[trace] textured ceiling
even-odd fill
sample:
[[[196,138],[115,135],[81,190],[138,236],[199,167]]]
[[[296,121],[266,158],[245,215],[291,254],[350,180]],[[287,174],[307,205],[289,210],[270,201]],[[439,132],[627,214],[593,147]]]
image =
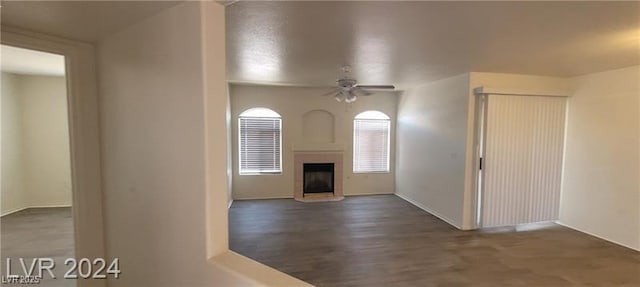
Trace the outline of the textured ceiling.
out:
[[[228,79],[233,82],[326,86],[333,84],[343,65],[351,65],[355,76],[361,84],[380,84],[411,85],[471,71],[516,73],[555,76],[572,76],[640,64],[640,2],[634,2],[401,2],[258,2],[232,1],[227,10]],[[92,42],[178,3],[174,1],[3,1],[1,11],[2,24],[83,41]]]
[[[383,84],[410,85],[455,75],[469,71],[514,73],[555,76],[572,76],[640,64],[640,7],[638,2],[357,2],[240,2],[227,6],[227,37],[228,77],[231,82],[283,84],[310,86],[333,85],[342,65],[351,65],[356,78],[363,84]]]
[[[179,3],[178,1],[101,1],[89,0],[87,1],[3,1],[0,9],[2,25],[7,25],[75,40],[87,42],[95,42],[104,37],[138,21]]]

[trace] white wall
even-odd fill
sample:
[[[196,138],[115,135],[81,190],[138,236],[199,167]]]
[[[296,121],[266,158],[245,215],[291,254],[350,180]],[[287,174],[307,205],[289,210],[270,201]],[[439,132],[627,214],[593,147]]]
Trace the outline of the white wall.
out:
[[[268,198],[292,198],[294,191],[294,147],[312,145],[305,140],[303,128],[303,115],[314,110],[323,110],[332,114],[334,118],[335,144],[344,146],[344,179],[343,186],[345,195],[371,194],[389,194],[394,193],[394,149],[396,108],[398,96],[394,93],[386,92],[360,98],[350,106],[336,101],[330,96],[323,97],[318,95],[326,93],[327,89],[246,85],[231,84],[230,88],[231,108],[233,132],[233,199]],[[240,113],[253,107],[266,107],[278,112],[282,117],[282,134],[283,172],[279,175],[238,175],[238,131],[237,119]],[[354,174],[352,166],[353,158],[352,147],[353,129],[353,118],[359,113],[367,110],[378,110],[388,115],[391,119],[391,144],[390,173],[362,174]],[[321,130],[327,128],[318,126]]]
[[[2,73],[1,76],[1,128],[1,160],[2,170],[1,168],[0,214],[3,215],[28,207],[25,198],[26,191],[24,185],[24,167],[22,137],[22,108],[21,97],[18,96],[18,75],[7,73]]]
[[[640,76],[640,66],[587,75],[571,79],[576,93],[569,100],[567,124],[565,160],[560,216],[560,222],[568,226],[640,251]]]
[[[571,95],[568,104],[567,132],[560,218],[561,223],[584,232],[636,249],[640,247],[640,113],[640,66],[588,75],[571,79],[527,75],[484,73],[473,73],[430,83],[407,91],[402,96],[398,109],[397,159],[396,192],[401,196],[443,218],[460,229],[474,228],[475,174],[474,134],[475,130],[475,101],[474,88],[482,86],[487,88],[525,92],[561,92]],[[406,160],[416,154],[422,154],[434,160],[434,170],[430,169],[428,164],[410,163]],[[460,142],[466,142],[465,147],[460,147]],[[466,87],[466,98],[462,95]]]
[[[396,181],[396,193],[406,199],[457,227],[462,229],[465,186],[465,173],[468,101],[469,97],[469,73],[433,82],[405,91],[402,95],[398,107]]]
[[[65,77],[3,74],[3,122],[3,159],[2,214],[28,207],[71,206],[71,177],[66,82]]]
[[[64,77],[44,76],[21,76],[20,94],[23,98],[23,142],[25,166],[24,180],[28,195],[27,200],[30,206],[70,206],[72,198],[71,193],[71,178],[68,109],[67,104],[66,81]]]
[[[226,89],[224,58],[224,7],[214,2],[185,2],[145,19],[102,40],[98,45],[98,64],[103,172],[105,236],[105,248],[109,258],[118,257],[123,271],[119,279],[109,280],[109,286],[256,286],[263,282],[281,282],[272,286],[305,286],[302,282],[227,251],[227,188]],[[257,278],[258,274],[268,278]],[[214,259],[224,255],[224,259]]]
[[[123,272],[119,280],[110,280],[109,286],[150,286],[204,285],[207,280],[207,258],[205,196],[205,160],[203,66],[200,6],[198,2],[189,2],[167,9],[156,15],[145,19],[101,41],[98,46],[98,61],[103,171],[105,229],[107,257],[120,257],[120,264],[131,272]],[[222,284],[234,284],[233,280]]]

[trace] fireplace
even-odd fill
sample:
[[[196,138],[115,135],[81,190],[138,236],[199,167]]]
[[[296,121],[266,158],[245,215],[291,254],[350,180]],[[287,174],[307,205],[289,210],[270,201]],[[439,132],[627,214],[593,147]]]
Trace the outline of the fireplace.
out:
[[[318,152],[314,153],[308,152],[297,152],[294,156],[294,199],[304,202],[329,201],[343,200],[343,154],[340,152]]]
[[[304,174],[303,183],[303,194],[314,193],[323,193],[327,192],[334,193],[334,163],[304,163],[303,170]]]

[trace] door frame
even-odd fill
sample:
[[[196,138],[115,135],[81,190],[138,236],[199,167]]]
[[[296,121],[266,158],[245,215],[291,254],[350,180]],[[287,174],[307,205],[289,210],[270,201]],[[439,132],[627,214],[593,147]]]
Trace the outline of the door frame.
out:
[[[473,172],[474,178],[474,192],[475,196],[472,207],[473,211],[473,224],[475,229],[478,229],[482,228],[482,209],[484,201],[483,191],[484,189],[484,172],[486,161],[484,161],[484,157],[486,150],[486,140],[485,136],[487,127],[487,122],[488,94],[480,93],[476,90],[474,90],[475,102],[475,118],[474,147],[474,168]]]
[[[98,258],[105,258],[101,169],[97,83],[96,76],[94,47],[89,44],[41,34],[3,25],[1,29],[1,35],[0,42],[5,45],[63,55],[65,59],[65,66],[69,128],[72,194],[72,213],[74,232],[74,257],[79,258],[87,258],[91,260]],[[77,286],[106,286],[106,280],[77,279]],[[60,269],[63,262],[56,262]],[[57,280],[66,280],[61,277]]]

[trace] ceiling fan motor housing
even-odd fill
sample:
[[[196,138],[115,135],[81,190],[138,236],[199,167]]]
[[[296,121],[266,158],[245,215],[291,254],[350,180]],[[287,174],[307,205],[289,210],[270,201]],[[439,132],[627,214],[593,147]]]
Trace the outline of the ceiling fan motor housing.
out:
[[[345,78],[341,79],[340,78],[337,82],[339,87],[344,88],[351,88],[355,86],[356,84],[357,83],[355,79]]]

